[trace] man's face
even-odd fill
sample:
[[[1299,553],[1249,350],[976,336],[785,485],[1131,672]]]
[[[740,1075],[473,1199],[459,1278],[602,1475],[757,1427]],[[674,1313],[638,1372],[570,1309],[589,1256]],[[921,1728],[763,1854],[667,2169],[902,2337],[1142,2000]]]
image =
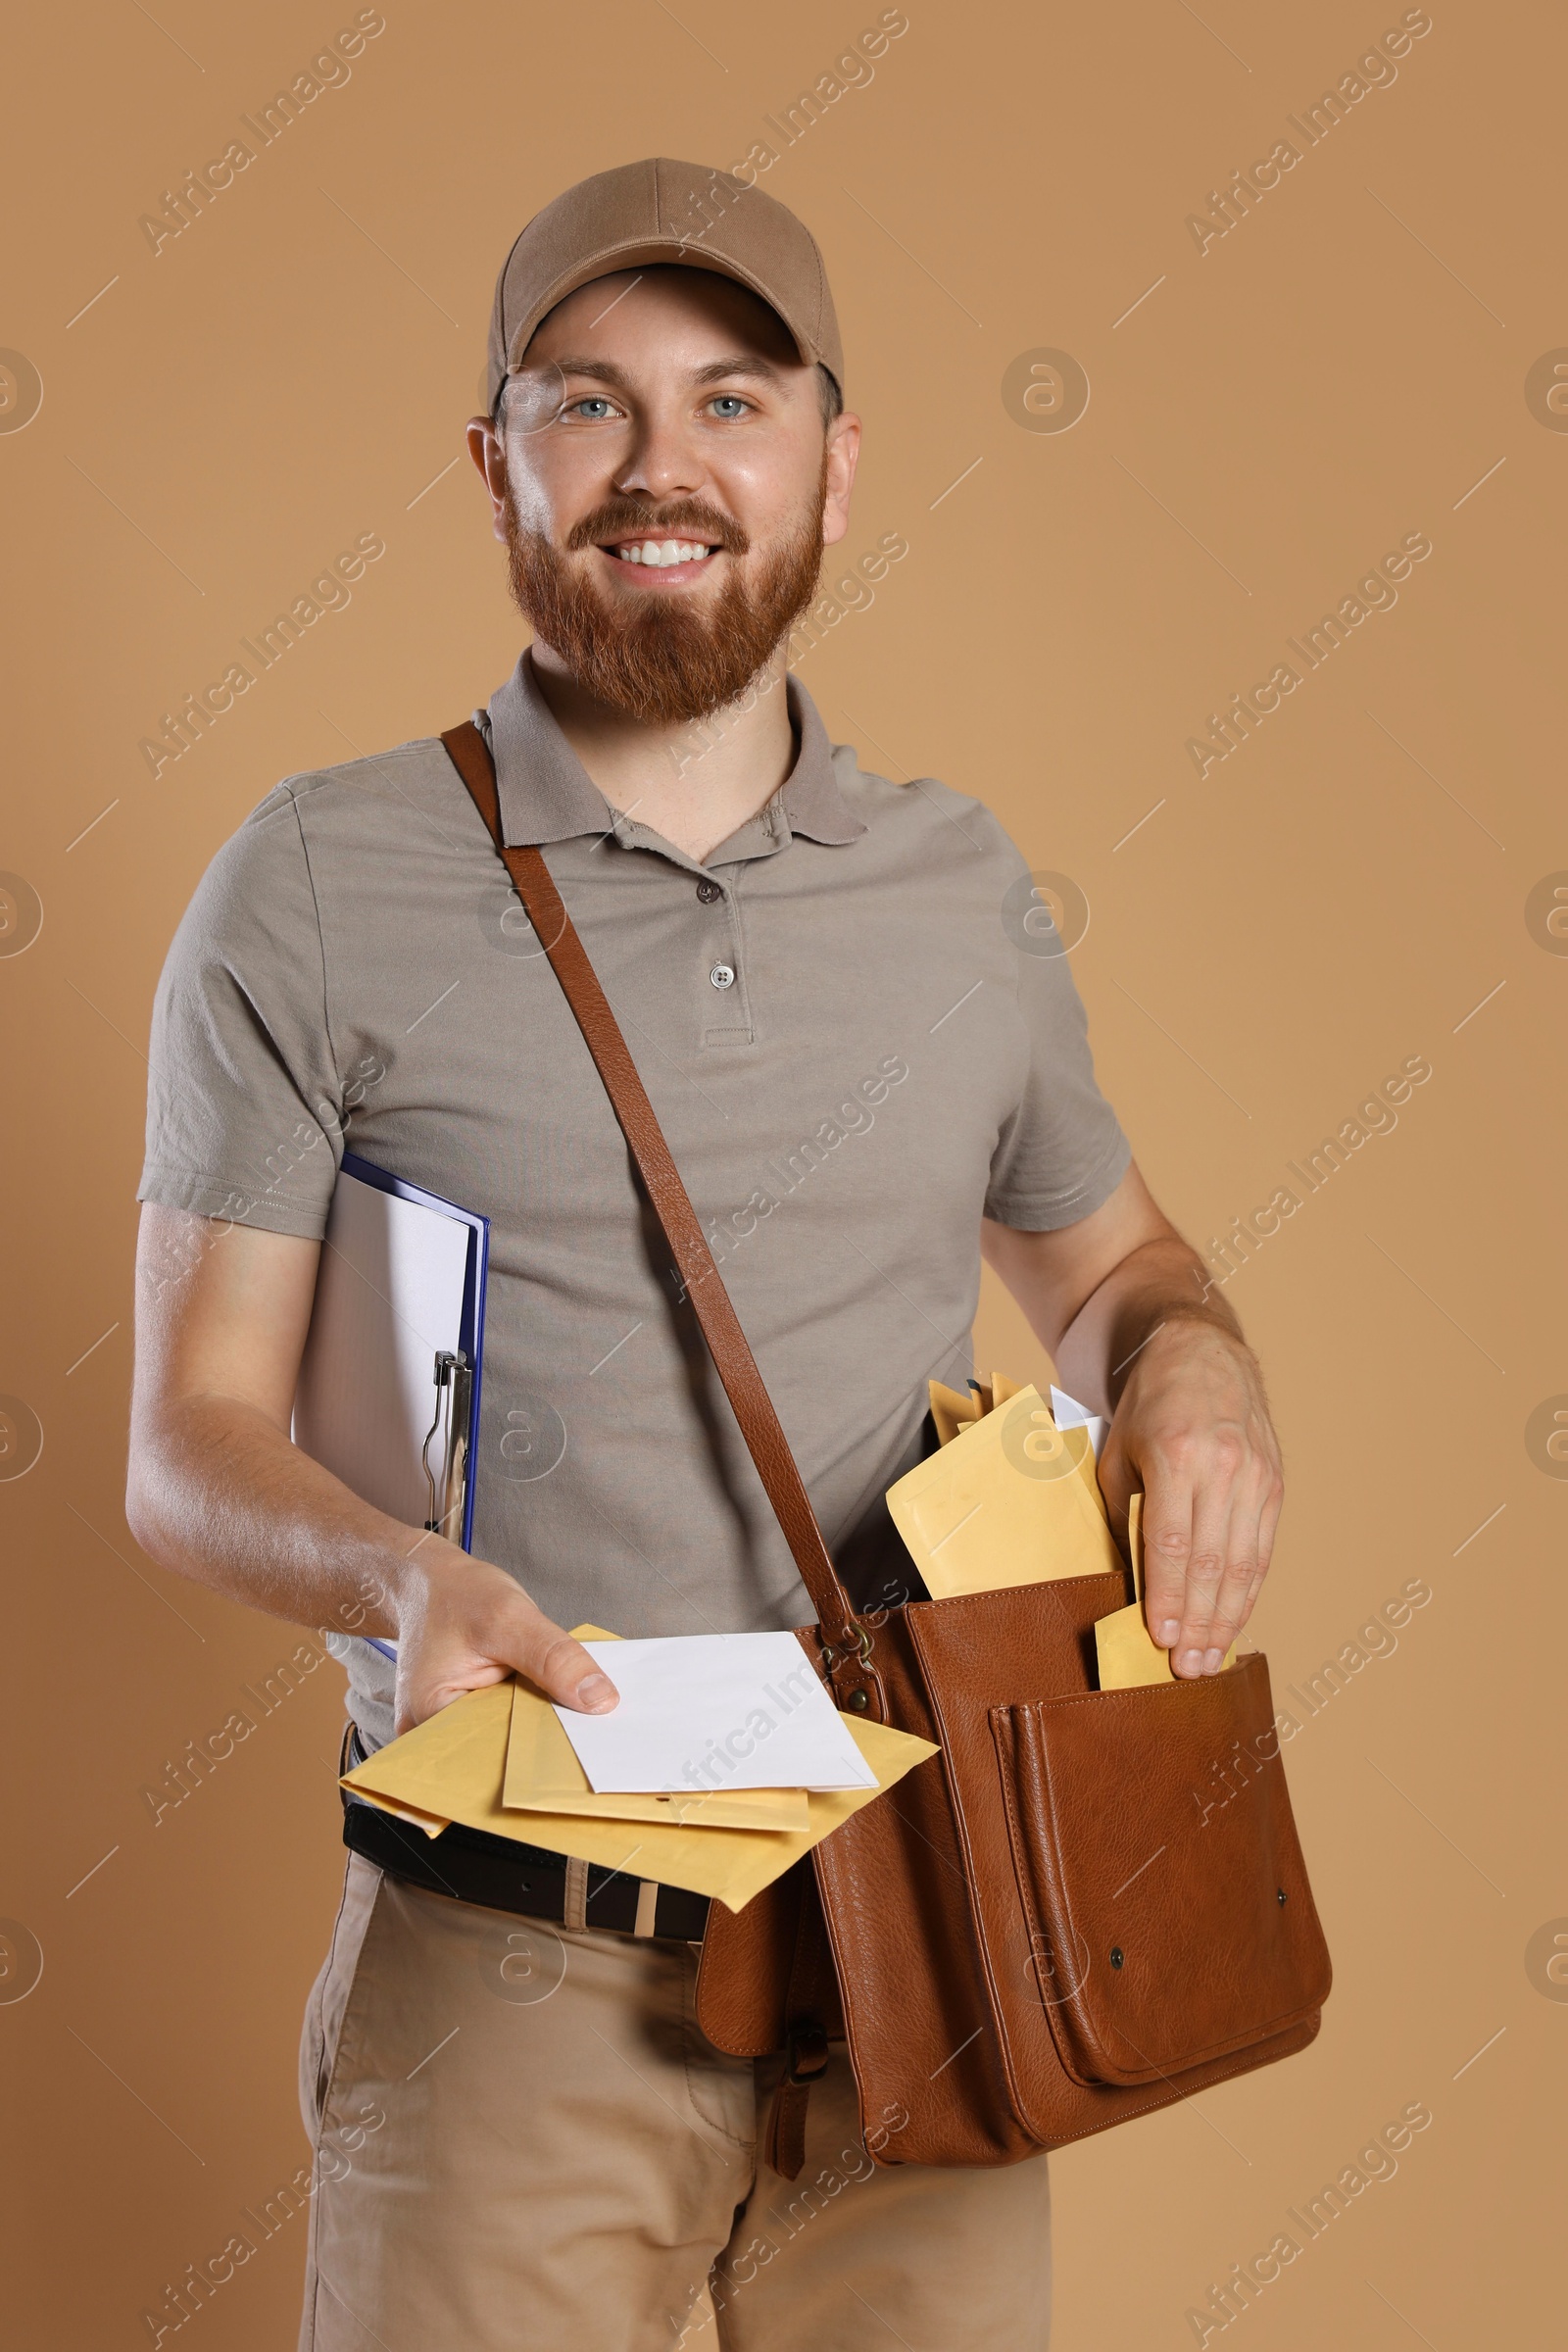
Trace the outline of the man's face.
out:
[[[691,721],[738,698],[813,597],[824,546],[844,536],[858,426],[843,416],[824,434],[816,369],[802,365],[781,320],[746,289],[711,272],[666,265],[594,280],[559,305],[538,327],[507,393],[504,470],[493,443],[477,453],[499,505],[498,535],[507,539],[513,593],[538,638],[593,697],[654,725]]]

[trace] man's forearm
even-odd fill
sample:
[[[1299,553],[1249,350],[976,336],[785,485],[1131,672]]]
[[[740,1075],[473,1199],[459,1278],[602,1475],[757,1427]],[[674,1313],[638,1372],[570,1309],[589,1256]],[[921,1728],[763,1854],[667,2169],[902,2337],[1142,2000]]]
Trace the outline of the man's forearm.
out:
[[[1114,1410],[1134,1361],[1157,1330],[1176,1321],[1207,1323],[1237,1342],[1242,1338],[1239,1322],[1193,1249],[1175,1234],[1147,1241],[1120,1260],[1086,1300],[1060,1339],[1055,1358],[1063,1387],[1081,1401],[1108,1414]]]
[[[204,1395],[164,1410],[153,1429],[133,1429],[127,1518],[137,1540],[153,1559],[250,1605],[319,1631],[387,1637],[399,1642],[396,1729],[405,1731],[464,1692],[520,1671],[559,1703],[596,1712],[616,1703],[614,1686],[583,1647],[543,1615],[513,1577],[434,1534],[410,1527],[373,1508],[293,1445],[265,1412],[238,1399]]]
[[[412,1556],[427,1571],[448,1545],[376,1510],[292,1444],[263,1412],[237,1399],[207,1396],[168,1408],[156,1430],[135,1432],[126,1516],[137,1542],[158,1563],[264,1611],[300,1623],[396,1639]]]

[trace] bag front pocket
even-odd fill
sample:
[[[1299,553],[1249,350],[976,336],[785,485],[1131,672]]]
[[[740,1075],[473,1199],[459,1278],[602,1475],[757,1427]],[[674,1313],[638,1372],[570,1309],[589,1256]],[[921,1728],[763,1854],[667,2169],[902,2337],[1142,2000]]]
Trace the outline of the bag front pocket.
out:
[[[1290,1811],[1264,1657],[1254,1652],[1215,1677],[1045,1699],[990,1709],[1013,1867],[1041,1996],[1063,2069],[1083,2085],[1144,2085],[1261,2041],[1308,2018],[1328,1994],[1331,1971]]]

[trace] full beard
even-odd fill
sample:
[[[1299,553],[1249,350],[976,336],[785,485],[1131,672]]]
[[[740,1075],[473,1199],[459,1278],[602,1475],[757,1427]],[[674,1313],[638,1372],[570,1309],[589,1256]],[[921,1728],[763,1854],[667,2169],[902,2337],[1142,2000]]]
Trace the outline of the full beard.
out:
[[[579,564],[561,555],[546,534],[523,526],[508,481],[503,502],[512,593],[524,617],[587,693],[648,724],[665,725],[701,719],[737,700],[814,596],[823,552],[822,527],[827,486],[825,456],[814,501],[747,580],[735,564],[706,611],[683,594],[645,593],[638,608],[610,602]],[[630,499],[611,501],[571,529],[567,548],[580,552],[610,536],[645,528],[649,538],[683,537],[744,556],[752,544],[740,527],[695,499],[681,502],[672,513],[655,515]]]

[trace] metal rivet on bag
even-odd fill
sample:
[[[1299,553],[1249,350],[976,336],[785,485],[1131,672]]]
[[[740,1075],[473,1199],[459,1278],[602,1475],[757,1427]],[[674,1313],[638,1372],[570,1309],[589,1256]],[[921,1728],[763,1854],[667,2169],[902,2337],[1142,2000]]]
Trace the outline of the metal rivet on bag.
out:
[[[1286,1890],[1282,1888],[1277,1888],[1277,1902],[1282,1906],[1286,1905],[1287,1899]]]
[[[865,1711],[869,1704],[868,1693],[863,1688],[858,1688],[849,1694],[847,1702],[849,1708],[856,1712]]]
[[[1120,1947],[1112,1947],[1109,1956],[1110,1964],[1114,1969],[1119,1969],[1123,1966],[1124,1956]]]

